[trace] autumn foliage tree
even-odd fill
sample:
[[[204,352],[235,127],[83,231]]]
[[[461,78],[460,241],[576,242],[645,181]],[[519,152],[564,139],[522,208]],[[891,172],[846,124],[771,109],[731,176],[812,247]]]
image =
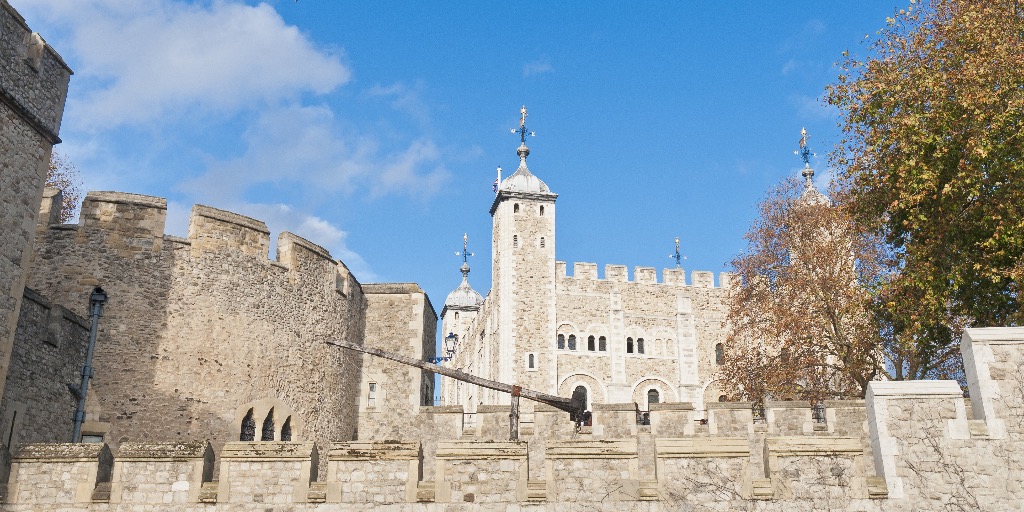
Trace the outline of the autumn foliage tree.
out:
[[[69,222],[73,217],[82,199],[82,183],[77,170],[72,162],[65,156],[54,150],[51,155],[45,186],[60,189],[63,195],[63,199],[60,220],[63,223]]]
[[[748,248],[730,263],[740,280],[730,297],[728,351],[721,373],[732,398],[759,401],[766,398],[818,400],[862,396],[868,383],[885,370],[879,334],[871,318],[869,286],[885,273],[884,256],[877,238],[858,229],[844,205],[834,205],[812,187],[791,179],[770,192],[759,205],[759,216],[747,233]]]
[[[842,111],[843,142],[830,158],[840,174],[842,199],[858,223],[882,237],[889,246],[894,272],[875,289],[873,306],[878,326],[893,354],[903,354],[892,369],[894,378],[947,377],[954,369],[958,338],[964,326],[995,326],[1021,322],[1021,284],[1024,280],[1024,8],[1019,0],[930,0],[916,3],[894,15],[867,48],[867,57],[847,56],[841,63],[841,74],[827,92],[827,101]]]

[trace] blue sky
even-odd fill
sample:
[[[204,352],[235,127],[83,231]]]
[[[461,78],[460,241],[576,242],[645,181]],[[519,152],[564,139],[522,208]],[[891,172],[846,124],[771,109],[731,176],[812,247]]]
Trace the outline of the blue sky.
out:
[[[722,271],[745,244],[742,238],[766,189],[803,167],[794,153],[802,126],[808,130],[820,183],[828,179],[826,153],[838,141],[837,113],[819,100],[844,49],[858,55],[902,1],[826,2],[350,2],[310,0],[268,2],[147,0],[10,0],[74,70],[58,149],[74,160],[88,190],[120,190],[169,198],[168,233],[184,236],[191,204],[200,203],[243,213],[267,222],[273,233],[290,230],[325,247],[349,265],[361,282],[418,282],[427,291],[439,313],[446,294],[458,284],[462,233],[469,233],[473,285],[484,294],[490,285],[490,207],[496,166],[514,171],[518,141],[508,130],[517,125],[521,104],[529,108],[530,168],[558,194],[556,254],[560,260],[608,264],[672,267],[673,237],[680,236],[687,270]]]

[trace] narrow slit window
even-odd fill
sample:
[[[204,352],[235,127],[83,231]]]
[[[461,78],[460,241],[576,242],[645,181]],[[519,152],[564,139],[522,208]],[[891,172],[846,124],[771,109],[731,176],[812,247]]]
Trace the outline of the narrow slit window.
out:
[[[253,416],[254,412],[251,407],[242,421],[239,441],[255,441],[255,422]]]
[[[514,235],[513,238],[513,246],[514,248],[518,248],[518,235]]]
[[[604,352],[602,351],[607,351],[607,340],[605,336],[600,336],[598,342],[598,350]]]
[[[565,337],[562,333],[557,336],[557,348],[561,350],[565,349]]]
[[[539,208],[539,216],[544,216],[545,212],[545,209],[543,205],[542,204]]]
[[[642,338],[638,338],[637,341],[637,353],[642,354],[646,353],[645,352],[644,345],[644,339]]]
[[[724,352],[724,348],[722,343],[718,343],[715,347],[715,360],[717,365],[720,365],[724,364],[724,358],[725,360]]]
[[[540,246],[541,248],[545,248],[545,237],[541,237],[540,240]]]
[[[367,400],[367,407],[375,407],[376,394],[377,388],[377,384],[374,382],[370,382],[369,384]]]
[[[634,343],[632,338],[628,336],[626,346],[626,352],[629,353],[634,353]]]
[[[513,209],[514,211],[514,213],[519,213],[519,205],[518,203],[514,203]]]
[[[535,354],[529,354],[528,357],[528,368],[530,369],[534,369],[536,368],[535,359]]]
[[[291,441],[292,439],[291,416],[288,416],[284,423],[282,427],[281,434],[281,441]]]
[[[274,410],[275,409],[271,408],[264,420],[262,427],[261,437],[261,441],[274,441],[275,428],[274,425]]]
[[[568,339],[568,349],[574,352],[577,348],[575,335],[571,334]]]
[[[595,351],[595,337],[592,335],[588,337],[587,346],[587,350],[590,351]]]

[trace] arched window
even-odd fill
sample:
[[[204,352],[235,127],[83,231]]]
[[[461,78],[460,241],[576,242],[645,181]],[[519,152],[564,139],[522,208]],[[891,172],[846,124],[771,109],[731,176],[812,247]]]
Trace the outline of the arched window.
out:
[[[592,335],[588,337],[587,348],[588,351],[595,351],[596,347],[595,346],[595,337]]]
[[[724,364],[724,358],[725,360],[724,352],[724,348],[722,343],[718,343],[715,347],[715,358],[716,364],[720,365]]]
[[[540,240],[540,246],[541,248],[545,248],[545,237],[541,237]]]
[[[568,340],[568,349],[572,351],[574,351],[577,349],[576,338],[574,334],[570,334]]]
[[[565,336],[562,334],[558,334],[557,337],[557,348],[560,349],[565,349]]]
[[[532,369],[536,368],[535,363],[535,354],[531,353],[528,356],[528,369]]]
[[[459,319],[459,312],[456,311],[454,315],[454,319],[457,320]]]
[[[519,205],[518,203],[514,203],[513,209],[514,211],[514,213],[519,213]]]
[[[634,345],[632,337],[628,337],[627,340],[626,348],[627,353],[634,353]]]
[[[266,417],[263,423],[261,437],[260,441],[274,441],[275,428],[274,427],[274,410],[275,409],[271,408]]]
[[[637,341],[637,353],[641,354],[645,353],[644,344],[644,339],[642,338],[638,338]]]
[[[542,204],[539,208],[539,214],[540,216],[544,216],[545,210],[544,206]]]
[[[652,388],[648,390],[647,394],[648,408],[652,404],[660,403],[660,395],[657,389]]]
[[[284,423],[282,427],[281,434],[281,441],[292,441],[291,420],[291,416],[288,416]]]
[[[250,408],[241,423],[240,441],[255,441],[255,422],[253,418],[253,409]]]
[[[601,336],[599,337],[598,346],[598,350],[601,351],[606,351],[607,349],[607,345],[606,338],[605,336]]]
[[[586,405],[586,410],[590,410],[590,403],[587,388],[582,385],[577,385],[574,390],[573,395],[574,399],[577,395],[581,394],[584,402]]]

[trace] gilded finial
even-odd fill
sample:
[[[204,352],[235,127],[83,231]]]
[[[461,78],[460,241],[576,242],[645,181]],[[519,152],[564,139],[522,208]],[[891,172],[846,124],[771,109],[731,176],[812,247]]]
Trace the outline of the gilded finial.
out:
[[[455,255],[457,256],[461,256],[463,260],[463,264],[460,269],[465,277],[468,277],[469,270],[468,261],[468,256],[474,256],[474,253],[468,251],[468,234],[464,232],[463,241],[463,248],[461,252],[456,252]]]
[[[687,258],[681,254],[680,249],[680,240],[678,236],[674,239],[675,243],[675,252],[668,257],[675,259],[677,268],[681,268],[681,261]]]
[[[527,135],[536,136],[535,132],[529,131],[526,126],[526,119],[528,116],[527,109],[524,104],[520,110],[521,117],[520,121],[520,125],[518,129],[511,129],[511,134],[519,133],[521,140],[521,144],[517,150],[517,153],[520,157],[521,161],[520,166],[525,168],[525,162],[526,158],[529,154],[529,150],[525,143]]]
[[[801,174],[805,179],[805,187],[809,188],[813,186],[812,180],[814,173],[809,164],[810,157],[817,156],[810,149],[807,142],[808,136],[806,129],[802,127],[801,132],[801,137],[799,141],[799,149],[793,152],[798,155],[804,163],[805,167]]]

